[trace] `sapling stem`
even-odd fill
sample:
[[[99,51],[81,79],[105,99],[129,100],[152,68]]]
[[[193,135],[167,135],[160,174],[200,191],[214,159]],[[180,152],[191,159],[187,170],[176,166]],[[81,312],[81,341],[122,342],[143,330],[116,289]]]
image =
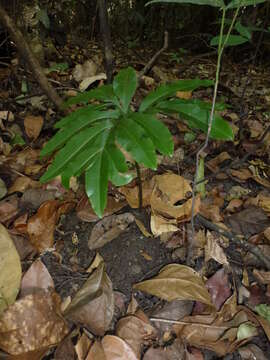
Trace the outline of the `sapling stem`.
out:
[[[139,211],[142,212],[143,193],[142,187],[142,183],[140,167],[138,163],[136,162],[135,161],[135,166],[137,174],[138,182],[138,193],[139,207]]]

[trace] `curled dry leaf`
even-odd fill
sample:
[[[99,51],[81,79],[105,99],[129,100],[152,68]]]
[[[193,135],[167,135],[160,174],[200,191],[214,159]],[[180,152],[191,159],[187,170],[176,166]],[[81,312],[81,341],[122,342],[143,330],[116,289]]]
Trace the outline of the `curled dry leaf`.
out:
[[[85,360],[87,355],[89,352],[90,347],[92,343],[92,339],[91,341],[88,336],[84,333],[82,335],[75,346],[75,351],[78,358],[78,360]]]
[[[219,171],[219,165],[223,163],[226,159],[227,160],[231,159],[231,157],[227,152],[223,152],[219,154],[219,155],[212,159],[206,162],[206,164],[207,168],[213,172],[215,172]]]
[[[149,345],[155,338],[157,334],[156,330],[150,323],[146,317],[140,318],[134,315],[129,315],[124,317],[118,321],[116,328],[116,335],[123,339],[132,349],[138,358],[140,358],[141,352],[144,345]]]
[[[24,119],[24,123],[25,131],[28,137],[29,138],[35,140],[37,139],[41,131],[44,121],[43,117],[41,116],[35,116],[29,115]]]
[[[76,294],[71,302],[65,310],[65,314],[68,318],[76,323],[79,323],[85,326],[96,335],[103,336],[108,329],[114,314],[114,296],[111,281],[105,271],[104,263],[101,263],[95,271],[90,276],[83,286]]]
[[[199,301],[211,307],[213,307],[210,296],[201,277],[191,268],[187,266],[176,264],[170,264],[161,269],[158,275],[153,278],[134,285],[134,289],[144,291],[168,301],[179,299],[180,300],[190,300]]]
[[[101,342],[103,347],[106,358],[106,359],[115,360],[137,360],[139,359],[128,344],[123,340],[119,337],[110,335],[106,335],[102,340]]]
[[[40,185],[41,184],[37,181],[32,180],[30,177],[24,176],[20,176],[16,178],[16,179],[9,189],[8,188],[8,193],[10,194],[15,192],[19,192],[24,193],[26,189],[30,188],[39,187]]]
[[[31,351],[35,351],[52,346],[57,344],[65,337],[68,332],[68,328],[64,320],[59,313],[60,303],[60,299],[57,293],[40,291],[36,293],[28,295],[17,301],[5,311],[0,319],[0,348],[12,355],[17,355],[26,353]]]
[[[50,200],[43,203],[38,210],[37,213],[30,218],[27,224],[27,232],[31,243],[35,248],[38,252],[42,252],[49,248],[53,247],[54,237],[54,230],[60,215],[67,212],[74,206],[74,202],[65,202],[61,204],[60,201],[54,200]]]
[[[217,239],[221,236],[217,236],[209,231],[207,233],[207,243],[205,247],[205,260],[206,262],[212,259],[223,265],[225,265],[223,264],[229,265],[227,258],[223,249],[219,244]]]
[[[155,185],[152,193],[150,201],[151,207],[153,214],[159,214],[165,217],[169,218],[173,218],[180,222],[188,221],[191,216],[191,210],[192,200],[193,199],[189,198],[192,192],[192,188],[187,180],[180,176],[175,174],[166,174],[162,175],[158,175],[154,177],[155,181]],[[194,215],[196,215],[199,209],[200,199],[196,198],[195,202]],[[181,203],[181,206],[176,204]]]
[[[21,267],[20,259],[16,249],[11,238],[6,229],[1,223],[0,225],[0,315],[9,305],[13,304],[16,299],[17,295],[19,291],[22,272]]]
[[[256,195],[258,196],[254,198],[250,198],[245,202],[245,206],[246,206],[250,205],[259,207],[265,211],[268,215],[269,217],[270,215],[270,196],[263,195],[261,192],[260,194]]]
[[[133,214],[129,213],[126,213],[118,215],[113,215],[104,218],[96,224],[92,230],[90,237],[88,240],[88,246],[90,250],[93,250],[101,247],[108,243],[117,237],[128,228],[128,227],[135,219]]]
[[[22,279],[21,286],[20,296],[22,297],[26,295],[27,294],[31,293],[36,289],[41,289],[45,290],[54,289],[54,283],[46,267],[40,259],[37,259],[30,267],[24,275]]]

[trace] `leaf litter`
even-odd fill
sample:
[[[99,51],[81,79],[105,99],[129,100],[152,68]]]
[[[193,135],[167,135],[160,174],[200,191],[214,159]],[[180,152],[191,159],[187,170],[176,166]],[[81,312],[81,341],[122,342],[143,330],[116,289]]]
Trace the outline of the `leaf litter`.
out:
[[[38,181],[49,162],[39,158],[40,149],[46,140],[47,120],[54,111],[50,110],[25,116],[23,126],[9,131],[18,133],[28,145],[11,146],[6,138],[0,139],[1,181],[0,283],[0,349],[16,359],[42,359],[46,354],[58,359],[78,356],[79,360],[104,359],[207,359],[206,350],[211,350],[218,356],[224,357],[229,354],[239,354],[243,360],[253,357],[264,360],[269,352],[270,327],[267,306],[270,302],[270,289],[269,270],[261,260],[240,244],[196,221],[192,257],[194,265],[186,264],[190,234],[192,176],[195,164],[188,159],[204,140],[202,133],[189,143],[186,134],[190,134],[190,129],[183,123],[173,124],[173,117],[164,119],[174,132],[175,151],[172,158],[160,156],[158,173],[142,171],[143,207],[143,220],[148,220],[149,227],[138,217],[139,197],[139,183],[137,178],[127,185],[116,189],[110,183],[107,207],[101,220],[95,215],[79,182],[74,182],[68,192],[57,178],[43,186]],[[231,119],[236,136],[243,125],[247,133],[242,141],[222,145],[217,141],[212,142],[207,152],[206,163],[207,194],[205,199],[196,198],[194,216],[199,215],[248,244],[252,244],[265,256],[270,257],[269,157],[270,135],[259,141],[269,122],[251,112],[242,123],[237,113],[225,109],[226,116]],[[5,109],[1,113],[2,129],[7,130],[16,120],[16,114]],[[99,80],[100,69],[88,74],[84,69],[77,81],[90,85],[93,79]],[[195,64],[188,67],[185,77],[193,77],[193,71],[211,76],[209,68]],[[169,80],[165,67],[152,69],[156,78]],[[179,98],[188,98],[207,94],[178,93]],[[90,266],[98,248],[102,256]],[[155,80],[149,75],[149,86],[155,87]],[[225,62],[224,69],[230,73],[230,68]],[[232,84],[231,89],[237,94],[237,87]]]

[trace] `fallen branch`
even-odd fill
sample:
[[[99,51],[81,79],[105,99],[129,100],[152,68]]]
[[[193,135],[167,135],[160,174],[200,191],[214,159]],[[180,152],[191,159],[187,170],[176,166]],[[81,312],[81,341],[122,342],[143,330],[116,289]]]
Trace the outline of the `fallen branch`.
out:
[[[21,56],[29,67],[35,77],[41,88],[47,96],[54,104],[60,110],[63,101],[54,89],[49,83],[38,61],[35,57],[30,47],[23,37],[23,35],[16,25],[15,23],[2,6],[0,4],[0,21],[8,31],[11,37],[15,43],[18,50]]]
[[[235,244],[245,250],[251,253],[255,256],[264,264],[268,271],[269,269],[270,271],[270,258],[262,253],[262,252],[258,246],[252,244],[247,242],[245,239],[241,239],[240,237],[233,234],[223,229],[219,226],[209,221],[199,214],[198,215],[197,213],[196,218],[202,225],[211,230],[216,232],[221,235],[226,237],[227,238]]]

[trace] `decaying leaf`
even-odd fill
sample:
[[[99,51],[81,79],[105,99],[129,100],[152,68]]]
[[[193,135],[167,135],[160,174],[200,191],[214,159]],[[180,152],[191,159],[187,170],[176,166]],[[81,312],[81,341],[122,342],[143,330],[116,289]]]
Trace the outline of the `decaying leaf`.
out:
[[[134,289],[144,291],[168,301],[179,299],[180,300],[190,300],[199,301],[211,307],[213,307],[210,296],[201,277],[191,268],[187,266],[176,264],[170,264],[161,269],[158,275],[153,278],[134,285]]]
[[[125,214],[116,215],[114,214],[108,217],[104,218],[96,224],[92,230],[91,234],[88,241],[88,246],[90,250],[93,250],[101,247],[108,243],[117,237],[128,228],[128,227],[135,219],[133,214],[129,213],[123,213]]]
[[[214,158],[206,162],[206,165],[208,169],[209,169],[213,172],[217,172],[219,169],[219,165],[223,163],[226,159],[227,160],[231,159],[231,157],[227,152],[223,152]]]
[[[192,188],[187,180],[180,176],[175,174],[166,174],[162,175],[158,175],[154,177],[155,181],[155,185],[151,197],[150,202],[153,214],[159,214],[164,217],[177,219],[178,222],[188,221],[191,216],[191,208],[192,200],[193,199],[189,198],[192,192]],[[197,197],[195,201],[194,214],[198,212],[200,200]],[[179,202],[182,205],[178,205]]]
[[[173,343],[173,344],[164,348],[161,347],[155,348],[152,347],[147,350],[143,358],[143,360],[173,360],[186,359],[185,354],[185,347],[183,342],[182,342],[178,339],[176,339]]]
[[[129,315],[122,318],[118,321],[116,328],[116,335],[123,339],[132,349],[139,359],[144,345],[148,345],[152,343],[150,342],[155,339],[157,334],[156,330],[151,324],[148,320],[146,316],[143,319],[134,315]]]
[[[235,234],[243,235],[247,237],[258,233],[263,231],[270,225],[270,221],[267,216],[265,212],[260,208],[253,206],[225,218],[225,225],[230,226]]]
[[[205,260],[206,262],[212,259],[216,260],[219,263],[224,265],[224,264],[228,265],[228,261],[224,251],[223,248],[219,245],[218,241],[218,237],[212,233],[208,231],[207,234],[207,243],[205,247]]]
[[[59,312],[60,306],[60,299],[56,293],[40,291],[33,294],[28,295],[17,301],[6,310],[2,315],[0,319],[0,348],[12,355],[17,355],[50,347],[60,342],[66,335],[68,331],[68,327]]]
[[[138,208],[139,206],[139,198],[138,191],[139,193],[138,186],[133,187],[125,186],[124,187],[120,187],[118,190],[126,197],[126,200],[130,206],[130,207],[134,208]],[[154,185],[154,178],[151,178],[153,179],[143,181],[142,184],[142,193],[143,197],[142,202],[142,206],[145,207],[149,205],[150,204],[150,200]]]
[[[69,305],[65,310],[65,315],[71,320],[87,327],[94,334],[102,336],[108,329],[112,319],[114,311],[114,298],[111,280],[109,278],[105,271],[104,263],[101,263],[95,271],[90,276],[83,286],[76,294]]]
[[[19,291],[22,272],[21,267],[20,258],[14,245],[12,240],[5,227],[0,223],[0,315],[9,305],[13,304],[16,299],[17,295]]]
[[[26,295],[27,294],[32,293],[37,289],[42,289],[46,291],[52,289],[54,289],[54,283],[46,267],[40,259],[37,259],[30,267],[26,273],[24,275],[22,279],[21,286],[20,296],[22,297]]]
[[[44,120],[42,116],[34,116],[30,115],[26,117],[25,116],[24,123],[25,131],[28,137],[29,138],[35,140],[37,139],[41,131],[44,121]]]

